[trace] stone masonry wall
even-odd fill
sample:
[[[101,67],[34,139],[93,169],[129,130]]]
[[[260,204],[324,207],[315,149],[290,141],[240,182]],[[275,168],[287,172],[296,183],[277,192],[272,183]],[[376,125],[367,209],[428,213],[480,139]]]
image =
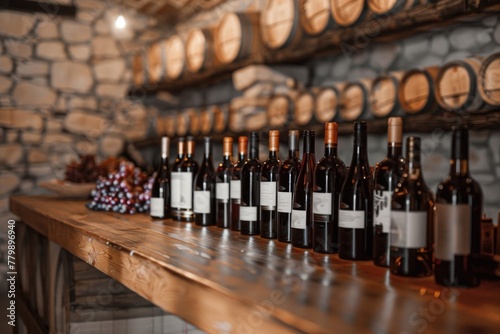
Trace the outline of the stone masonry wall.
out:
[[[123,11],[127,24],[126,29],[116,30],[113,24],[120,11],[112,1],[86,0],[66,0],[57,2],[77,5],[76,19],[70,19],[46,13],[29,14],[20,12],[0,11],[0,215],[1,219],[0,238],[0,253],[5,252],[6,246],[5,240],[6,222],[12,216],[9,212],[8,198],[13,193],[36,194],[44,191],[36,186],[42,181],[62,176],[65,164],[79,153],[91,153],[103,158],[119,154],[128,141],[145,138],[149,135],[150,123],[156,111],[144,106],[141,100],[130,100],[125,97],[131,82],[130,56],[151,42],[163,37],[171,31],[168,27],[159,27],[154,19],[129,11]]]

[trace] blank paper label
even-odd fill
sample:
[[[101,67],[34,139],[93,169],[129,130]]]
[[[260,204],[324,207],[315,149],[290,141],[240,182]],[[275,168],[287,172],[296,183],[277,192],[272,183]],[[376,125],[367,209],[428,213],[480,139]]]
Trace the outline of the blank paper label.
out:
[[[392,191],[384,191],[374,190],[374,211],[373,215],[374,219],[374,225],[382,225],[382,233],[389,233],[391,228],[391,209]]]
[[[171,175],[171,207],[174,208],[179,208],[180,206],[180,201],[181,195],[180,191],[181,187],[181,177],[179,172],[172,172]]]
[[[292,228],[301,229],[305,229],[306,227],[306,220],[307,212],[302,210],[293,210],[292,213],[292,217],[291,226]]]
[[[151,197],[150,210],[150,214],[151,216],[163,218],[164,216],[164,199],[162,198]]]
[[[292,211],[292,193],[290,192],[278,192],[278,194],[277,199],[278,197],[277,210],[278,212],[287,213],[291,213]]]
[[[225,202],[228,202],[229,198],[229,183],[216,183],[216,198]]]
[[[231,180],[231,190],[230,188],[231,195],[231,199],[240,199],[241,197],[241,181],[239,180]]]
[[[313,214],[328,215],[332,215],[332,194],[330,193],[324,193],[314,192],[313,195]]]
[[[339,227],[346,228],[352,228],[361,229],[365,228],[365,211],[357,211],[339,210]]]
[[[266,206],[275,207],[276,205],[276,195],[277,183],[275,182],[261,182],[260,185],[260,205],[262,206]]]
[[[257,207],[250,207],[240,206],[240,220],[243,221],[257,221]]]
[[[194,212],[197,213],[203,214],[207,214],[211,213],[210,210],[210,191],[194,191]]]
[[[459,204],[455,205],[447,204],[435,204],[435,219],[434,223],[435,241],[435,258],[441,260],[453,260],[455,255],[469,255],[471,251],[471,237],[470,208],[468,204]]]
[[[403,248],[423,248],[427,247],[427,211],[415,212],[392,211],[390,214],[391,220],[391,231],[390,242],[391,246]]]
[[[181,172],[180,175],[181,182],[180,183],[180,203],[179,207],[183,209],[192,209],[192,195],[193,179],[192,172]]]

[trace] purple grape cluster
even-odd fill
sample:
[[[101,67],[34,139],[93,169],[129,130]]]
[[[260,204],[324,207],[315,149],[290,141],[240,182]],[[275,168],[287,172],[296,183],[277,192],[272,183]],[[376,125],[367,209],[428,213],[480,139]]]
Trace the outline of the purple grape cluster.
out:
[[[151,193],[154,178],[148,178],[147,174],[130,162],[122,162],[119,166],[118,171],[109,173],[107,177],[101,176],[96,180],[96,187],[91,193],[91,201],[87,203],[87,207],[92,210],[109,211],[132,214],[149,212]]]

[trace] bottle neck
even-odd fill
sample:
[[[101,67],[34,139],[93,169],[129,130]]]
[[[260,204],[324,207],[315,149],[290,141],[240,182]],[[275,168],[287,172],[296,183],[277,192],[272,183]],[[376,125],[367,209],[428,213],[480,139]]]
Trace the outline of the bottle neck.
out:
[[[337,156],[337,145],[331,144],[325,144],[324,155],[326,157],[332,157]]]
[[[223,162],[228,162],[232,161],[232,155],[230,154],[225,154],[223,157]]]
[[[403,149],[402,148],[402,144],[393,142],[394,143],[388,143],[387,158],[398,160],[397,159],[402,156]]]
[[[239,161],[245,161],[247,157],[247,156],[246,152],[240,152],[238,156]]]
[[[452,149],[451,159],[450,166],[450,174],[458,176],[469,176],[469,167],[468,158],[469,154],[468,135],[468,131],[464,129],[460,129],[453,132]]]
[[[168,166],[168,159],[167,157],[163,157],[162,155],[161,160],[161,167],[166,166]]]
[[[270,150],[269,153],[269,158],[276,158],[278,155],[278,151],[276,150]]]
[[[421,161],[420,152],[418,151],[413,150],[409,150],[408,155],[407,171],[409,179],[414,179],[414,180],[422,178]]]
[[[453,176],[469,176],[469,164],[468,159],[452,159],[451,162],[450,174]]]
[[[290,150],[289,153],[289,159],[294,159],[292,158],[298,159],[299,157],[299,151],[296,149],[292,150]]]

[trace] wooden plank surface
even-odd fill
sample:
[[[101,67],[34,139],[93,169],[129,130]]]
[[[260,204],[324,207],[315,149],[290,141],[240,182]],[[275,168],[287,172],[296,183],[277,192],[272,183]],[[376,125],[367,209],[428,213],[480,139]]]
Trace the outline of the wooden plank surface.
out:
[[[392,276],[387,269],[376,267],[370,262],[354,262],[339,260],[337,255],[320,255],[271,240],[244,236],[239,233],[214,227],[202,228],[189,223],[155,220],[146,215],[124,215],[91,211],[85,208],[83,201],[63,200],[52,197],[12,196],[10,209],[25,222],[77,256],[168,312],[175,314],[208,332],[276,333],[287,332],[329,333],[334,332],[429,332],[452,333],[495,332],[500,326],[500,281],[483,281],[479,288],[465,289],[449,288],[435,284],[432,277],[414,279]]]

